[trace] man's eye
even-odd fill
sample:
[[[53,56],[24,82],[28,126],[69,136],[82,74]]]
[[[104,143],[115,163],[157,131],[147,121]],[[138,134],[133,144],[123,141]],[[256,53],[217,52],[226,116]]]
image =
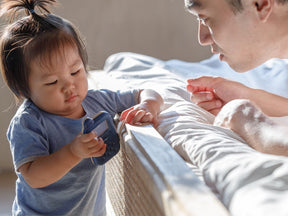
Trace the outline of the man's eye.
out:
[[[207,21],[207,18],[203,18],[198,16],[197,19],[198,22],[202,25],[207,26],[207,22],[206,24]]]
[[[53,85],[57,83],[57,80],[54,81],[49,83],[46,83],[46,85],[51,86],[49,85]]]

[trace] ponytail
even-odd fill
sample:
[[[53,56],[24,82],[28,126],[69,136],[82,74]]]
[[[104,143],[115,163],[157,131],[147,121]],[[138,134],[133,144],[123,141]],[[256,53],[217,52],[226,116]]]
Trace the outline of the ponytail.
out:
[[[57,4],[56,0],[3,0],[1,7],[1,16],[9,17],[9,25],[5,28],[0,40],[0,67],[2,75],[7,85],[16,97],[17,99],[30,98],[29,81],[30,62],[37,57],[51,55],[52,49],[61,49],[66,44],[75,45],[86,69],[88,59],[86,49],[80,34],[75,26],[67,20],[55,15],[51,14],[49,7]],[[27,15],[17,20],[23,13]]]

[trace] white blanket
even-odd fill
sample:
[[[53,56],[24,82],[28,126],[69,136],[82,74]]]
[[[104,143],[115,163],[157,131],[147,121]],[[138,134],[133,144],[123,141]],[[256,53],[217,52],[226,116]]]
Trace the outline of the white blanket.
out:
[[[134,88],[151,88],[156,90],[164,96],[165,108],[160,115],[160,123],[158,130],[170,145],[190,164],[197,167],[203,175],[204,181],[220,199],[233,215],[238,216],[248,215],[255,216],[275,215],[280,216],[288,215],[288,208],[285,203],[288,199],[288,158],[259,153],[252,149],[236,134],[229,130],[211,125],[214,120],[214,116],[190,102],[189,94],[186,90],[186,79],[206,75],[221,76],[237,80],[251,87],[264,89],[273,93],[288,97],[288,60],[273,59],[261,66],[251,71],[240,74],[233,71],[224,63],[220,62],[215,56],[199,63],[192,63],[175,60],[165,61],[134,53],[118,53],[108,58],[104,70],[106,75],[98,77],[96,72],[91,76],[90,86],[101,88],[117,89]]]

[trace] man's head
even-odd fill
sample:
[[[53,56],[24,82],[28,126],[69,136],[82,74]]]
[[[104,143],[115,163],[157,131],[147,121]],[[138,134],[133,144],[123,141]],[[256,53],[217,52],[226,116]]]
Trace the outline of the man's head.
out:
[[[228,4],[229,6],[230,4],[231,9],[236,12],[239,12],[243,10],[242,0],[225,0]],[[185,5],[186,7],[191,4],[193,4],[193,2],[197,2],[198,1],[188,0],[183,0],[185,1]],[[277,3],[281,3],[283,4],[288,2],[288,0],[276,0]]]
[[[212,53],[219,54],[220,60],[226,61],[235,71],[246,71],[258,66],[271,58],[288,58],[288,49],[283,49],[283,47],[288,47],[288,27],[285,22],[288,17],[288,7],[287,0],[256,0],[254,1],[246,0],[185,0],[185,5],[188,11],[196,16],[199,20],[198,33],[198,40],[201,45],[210,45]]]

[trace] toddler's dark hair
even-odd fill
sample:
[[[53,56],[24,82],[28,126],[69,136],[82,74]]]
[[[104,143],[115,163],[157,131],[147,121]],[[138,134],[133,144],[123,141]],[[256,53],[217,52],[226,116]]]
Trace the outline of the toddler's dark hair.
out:
[[[54,53],[55,49],[60,51],[65,45],[71,45],[77,48],[80,56],[86,69],[88,60],[85,46],[78,31],[72,23],[58,16],[51,14],[48,7],[56,4],[56,0],[2,0],[1,16],[5,15],[10,16],[10,24],[5,28],[0,39],[0,65],[3,78],[10,89],[19,100],[30,97],[29,80],[30,62],[37,57],[45,59],[48,57],[51,59],[51,55]],[[27,16],[13,22],[12,21],[19,16],[21,11],[26,12]]]

